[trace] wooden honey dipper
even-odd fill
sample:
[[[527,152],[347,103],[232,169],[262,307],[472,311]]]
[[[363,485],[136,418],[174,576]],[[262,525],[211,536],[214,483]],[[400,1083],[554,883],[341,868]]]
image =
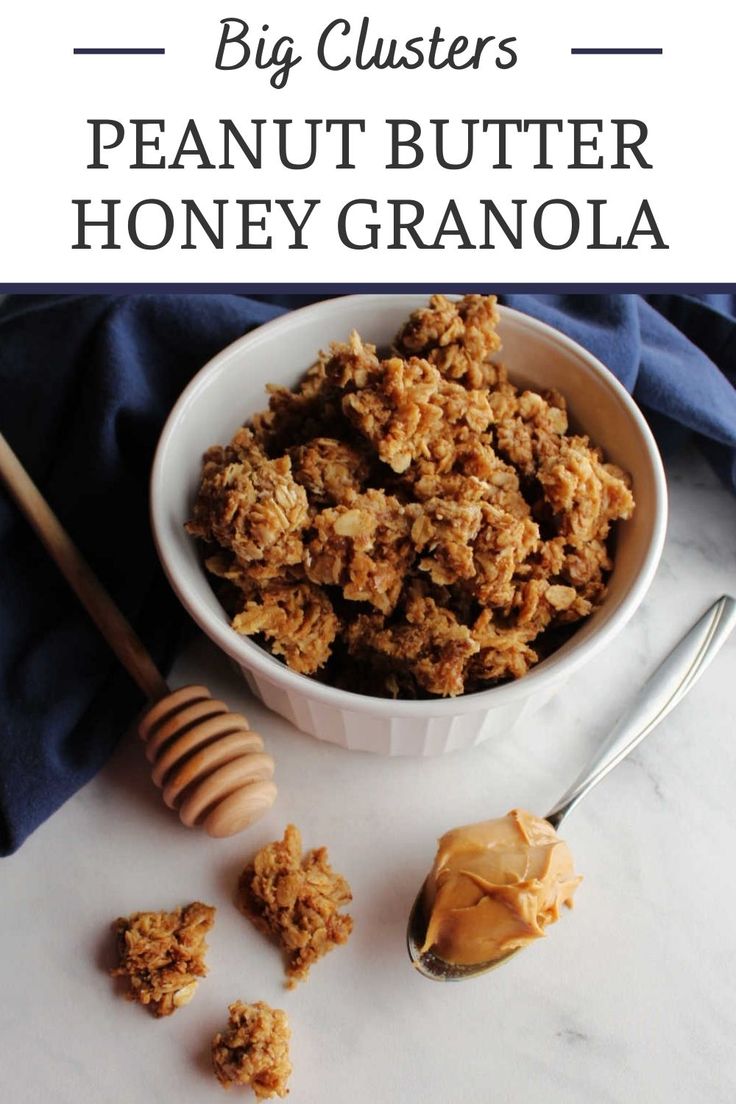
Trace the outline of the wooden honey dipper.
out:
[[[92,571],[6,441],[0,433],[0,476],[49,554],[128,673],[153,704],[139,721],[138,732],[146,744],[147,759],[153,764],[152,777],[168,806],[177,809],[182,822],[189,827],[201,825],[211,837],[231,836],[252,824],[273,804],[277,791],[272,780],[274,761],[263,749],[262,737],[250,730],[245,716],[231,712],[203,686],[185,686],[172,692],[140,639]]]

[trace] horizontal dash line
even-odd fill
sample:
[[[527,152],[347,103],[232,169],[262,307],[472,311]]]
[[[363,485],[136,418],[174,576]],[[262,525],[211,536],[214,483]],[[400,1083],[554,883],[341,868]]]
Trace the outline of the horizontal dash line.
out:
[[[662,48],[625,48],[592,47],[590,48],[571,48],[571,54],[576,55],[660,55],[664,52]]]
[[[74,48],[72,52],[76,55],[165,55],[165,48],[124,48],[115,47],[111,48]]]

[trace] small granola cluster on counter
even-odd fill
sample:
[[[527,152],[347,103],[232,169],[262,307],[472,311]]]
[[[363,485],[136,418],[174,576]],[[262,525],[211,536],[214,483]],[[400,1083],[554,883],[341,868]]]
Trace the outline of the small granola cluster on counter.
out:
[[[211,448],[205,455],[201,484],[187,531],[207,543],[206,567],[216,578],[236,632],[257,636],[292,669],[358,692],[397,696],[457,695],[524,675],[602,601],[612,563],[607,541],[614,521],[630,517],[634,507],[629,478],[583,435],[569,433],[565,399],[553,389],[541,394],[512,385],[503,366],[490,359],[500,348],[495,297],[470,295],[457,302],[435,294],[426,309],[412,313],[386,359],[356,334],[321,356],[295,390],[271,385],[269,407],[240,429],[229,446]]]
[[[309,851],[302,857],[301,835],[295,826],[288,824],[282,841],[276,841],[264,847],[244,869],[239,882],[238,902],[243,912],[259,930],[275,938],[287,955],[286,970],[289,988],[306,978],[312,965],[335,946],[345,943],[353,929],[352,917],[338,911],[352,899],[350,887],[343,877],[331,869],[325,847]]]
[[[207,948],[205,937],[214,922],[215,908],[195,901],[185,907],[169,912],[139,912],[117,920],[113,926],[117,941],[119,965],[111,971],[112,976],[128,978],[127,998],[145,1005],[157,1017],[168,1016],[192,999],[199,979],[207,973],[204,959]]]
[[[331,869],[324,846],[302,854],[301,835],[296,827],[288,824],[282,841],[275,841],[262,848],[242,872],[238,885],[237,905],[259,930],[275,938],[287,955],[287,988],[306,978],[313,963],[333,948],[348,941],[353,927],[352,918],[339,910],[353,898],[350,887],[344,878]],[[109,972],[128,981],[125,996],[146,1006],[157,1017],[167,1016],[191,1000],[199,979],[208,973],[203,960],[208,947],[204,937],[214,924],[215,908],[196,902],[170,912],[138,912],[113,923],[120,964]],[[249,1087],[259,1099],[288,1095],[287,1083],[292,1071],[289,1056],[290,1029],[286,1013],[261,1001],[247,1004],[237,1000],[229,1006],[229,1025],[211,1040],[212,1070],[224,1088]]]
[[[228,1090],[235,1085],[251,1087],[257,1099],[267,1099],[275,1096],[284,1097],[288,1094],[287,1082],[292,1070],[289,1058],[290,1030],[286,1013],[279,1009],[274,1009],[264,1002],[248,1004],[237,1001],[230,1005],[228,1027],[213,1038],[211,1048],[214,1071],[220,1083]]]

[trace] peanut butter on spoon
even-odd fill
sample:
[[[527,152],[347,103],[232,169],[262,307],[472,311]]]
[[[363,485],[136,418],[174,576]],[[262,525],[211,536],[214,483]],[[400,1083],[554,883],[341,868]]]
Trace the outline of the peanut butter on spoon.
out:
[[[446,962],[456,965],[471,965],[494,961],[544,935],[545,926],[559,919],[562,905],[572,906],[574,892],[582,879],[574,873],[572,854],[549,822],[521,809],[513,809],[507,816],[454,829],[441,837],[434,865],[425,884],[424,904],[429,920],[421,954],[431,950]]]
[[[451,830],[440,839],[436,860],[411,909],[407,926],[407,948],[412,964],[421,975],[435,981],[462,981],[478,976],[511,960],[526,945],[543,934],[546,925],[558,919],[562,904],[570,906],[580,878],[575,875],[570,851],[556,833],[562,821],[587,793],[651,733],[693,687],[736,625],[736,599],[725,594],[695,623],[653,673],[585,768],[543,819],[515,808],[505,817]]]

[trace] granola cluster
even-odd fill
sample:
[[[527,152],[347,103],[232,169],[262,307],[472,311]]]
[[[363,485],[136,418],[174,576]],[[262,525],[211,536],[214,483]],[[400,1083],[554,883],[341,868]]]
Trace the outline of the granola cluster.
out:
[[[584,436],[569,431],[565,399],[556,391],[519,390],[493,355],[500,351],[495,297],[471,294],[456,302],[435,294],[426,308],[412,313],[385,358],[355,333],[322,355],[295,390],[271,386],[269,406],[236,434],[230,446],[209,449],[188,531],[207,543],[206,567],[217,579],[235,631],[256,636],[295,670],[359,692],[398,696],[457,695],[518,677],[555,648],[602,601],[612,564],[608,541],[613,522],[630,517],[634,507],[629,477]]]
[[[229,1006],[228,1028],[214,1036],[211,1046],[213,1067],[217,1078],[223,1087],[230,1089],[233,1085],[250,1086],[258,1099],[267,1099],[275,1096],[284,1097],[288,1094],[287,1082],[292,1070],[289,1058],[290,1030],[286,1013],[261,1001],[250,1004],[237,1001]]]
[[[325,847],[309,851],[302,857],[301,835],[295,826],[288,824],[283,838],[264,847],[244,869],[239,882],[238,902],[242,910],[258,929],[275,938],[287,955],[286,970],[289,988],[305,978],[314,962],[334,947],[346,943],[354,924],[350,916],[339,910],[353,898],[350,887],[344,878],[331,869]]]
[[[128,985],[126,997],[147,1006],[156,1017],[168,1016],[191,1000],[200,978],[206,976],[205,955],[207,948],[205,936],[214,923],[215,909],[199,902],[195,902],[171,912],[139,912],[117,920],[113,926],[117,941],[119,965],[111,971],[113,977],[126,977]]]
[[[347,880],[332,870],[324,846],[302,855],[301,837],[297,828],[288,824],[283,839],[264,846],[243,871],[239,881],[237,903],[246,916],[263,932],[275,937],[287,954],[287,986],[292,989],[298,980],[305,979],[312,964],[332,948],[346,942],[353,928],[352,918],[339,910],[353,898]],[[167,1016],[191,1000],[200,978],[205,976],[206,934],[214,924],[215,908],[196,902],[170,912],[138,912],[113,923],[120,964],[110,971],[113,977],[127,978],[126,998],[143,1004],[157,1017]],[[250,1087],[259,1100],[289,1094],[287,1083],[292,1071],[289,1055],[290,1026],[285,1012],[260,1001],[249,1004],[237,1001],[230,1005],[228,1027],[212,1039],[211,1052],[214,1074],[225,1089],[235,1086]]]

